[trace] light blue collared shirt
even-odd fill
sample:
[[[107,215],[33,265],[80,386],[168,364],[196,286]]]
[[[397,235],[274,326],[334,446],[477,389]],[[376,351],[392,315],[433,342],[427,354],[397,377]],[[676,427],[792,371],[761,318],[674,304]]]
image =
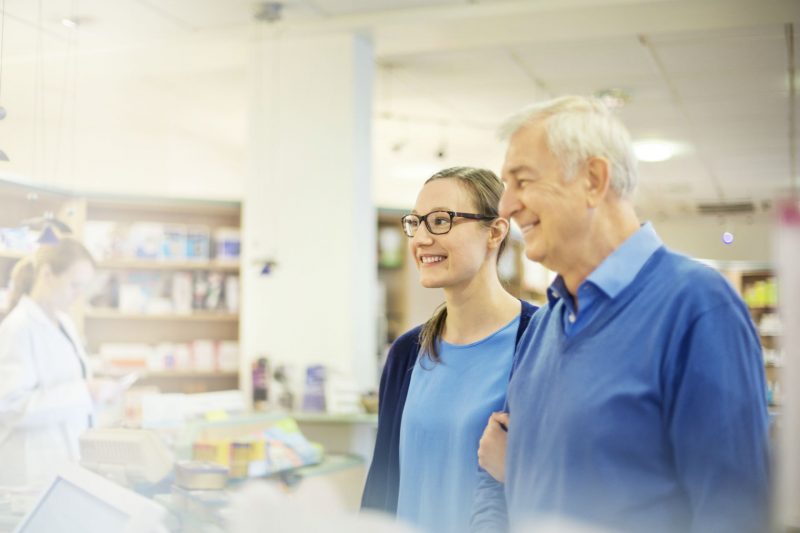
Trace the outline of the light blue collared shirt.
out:
[[[566,297],[569,293],[560,274],[549,287],[547,295],[550,306],[555,309],[558,300],[563,301],[562,320],[565,334],[569,336],[574,335],[593,319],[599,306],[593,305],[602,298],[613,299],[631,283],[654,252],[664,244],[654,230],[651,223],[646,222],[607,257],[600,264],[578,287],[577,302],[577,310],[572,298]]]

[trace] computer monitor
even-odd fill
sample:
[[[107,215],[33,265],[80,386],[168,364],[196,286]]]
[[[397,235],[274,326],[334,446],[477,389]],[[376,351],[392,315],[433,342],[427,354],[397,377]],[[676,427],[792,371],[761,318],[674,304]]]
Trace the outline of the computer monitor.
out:
[[[15,530],[15,533],[73,533],[79,531],[83,533],[148,533],[165,531],[161,523],[166,513],[165,509],[158,504],[130,490],[116,484],[77,465],[69,465],[58,474]]]
[[[154,485],[166,477],[173,469],[174,457],[171,451],[157,433],[148,430],[117,428],[93,428],[84,432],[79,439],[81,465],[97,473],[129,486]]]

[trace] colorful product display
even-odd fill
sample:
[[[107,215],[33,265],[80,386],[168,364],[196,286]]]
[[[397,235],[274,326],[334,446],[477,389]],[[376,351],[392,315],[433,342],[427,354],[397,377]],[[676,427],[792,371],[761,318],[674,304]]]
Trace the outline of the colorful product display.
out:
[[[243,479],[251,477],[263,477],[302,466],[319,463],[322,459],[323,451],[321,446],[310,442],[303,436],[294,420],[288,417],[278,421],[268,428],[258,433],[234,439],[202,440],[193,443],[192,452],[192,459],[196,461],[221,465],[229,468],[229,479]]]

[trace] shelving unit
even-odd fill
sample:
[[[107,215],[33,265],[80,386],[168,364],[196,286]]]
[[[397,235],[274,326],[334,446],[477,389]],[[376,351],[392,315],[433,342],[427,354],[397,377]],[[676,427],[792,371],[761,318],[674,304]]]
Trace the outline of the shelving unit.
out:
[[[772,270],[760,270],[741,272],[741,293],[747,304],[754,322],[758,330],[764,352],[766,378],[768,385],[770,405],[778,407],[781,402],[781,382],[780,375],[782,364],[782,353],[779,346],[781,331],[781,327],[777,312],[777,292],[775,276]]]
[[[406,287],[408,276],[413,273],[413,264],[408,257],[408,247],[407,238],[401,231],[400,220],[404,212],[397,210],[379,210],[378,217],[378,276],[382,299],[384,304],[383,319],[384,329],[382,337],[379,342],[390,343],[408,329],[408,294]]]
[[[0,180],[0,228],[19,228],[28,220],[45,215],[56,217],[70,226],[75,236],[89,243],[92,223],[99,221],[118,229],[121,235],[137,224],[152,224],[156,227],[192,229],[206,233],[205,256],[163,256],[172,249],[165,248],[152,256],[140,257],[132,250],[113,248],[105,256],[96,252],[98,279],[114,279],[130,286],[149,279],[159,279],[158,294],[147,295],[158,299],[157,305],[139,308],[119,307],[119,295],[112,290],[104,300],[86,304],[73,313],[76,324],[85,338],[86,346],[96,373],[112,376],[124,375],[134,370],[141,374],[136,385],[155,386],[164,392],[200,392],[238,388],[239,374],[228,359],[223,369],[207,370],[207,360],[200,370],[184,366],[155,370],[147,368],[145,360],[140,368],[124,365],[116,369],[98,358],[103,346],[146,346],[181,345],[192,351],[198,342],[219,352],[221,343],[239,342],[238,288],[239,259],[228,254],[221,260],[215,257],[213,235],[224,228],[240,228],[241,203],[207,200],[163,199],[86,194],[40,187]],[[216,281],[234,278],[235,299],[224,300],[224,285],[210,310],[203,307],[211,300],[198,292],[197,279],[206,280],[213,276]],[[11,268],[27,251],[22,249],[9,249],[0,239],[0,286],[7,287]],[[170,292],[175,275],[190,281],[190,302],[178,310],[170,308],[176,304]],[[185,251],[189,253],[192,241],[188,239]],[[202,239],[198,246],[203,251]]]
[[[158,279],[158,286],[141,289],[146,295],[143,305],[150,306],[149,300],[160,299],[160,307],[156,309],[130,309],[121,299],[86,308],[84,315],[87,343],[90,353],[100,353],[104,346],[129,343],[149,345],[155,347],[166,345],[190,345],[197,341],[210,341],[216,345],[221,341],[239,341],[239,314],[223,308],[221,299],[213,304],[215,309],[200,309],[195,294],[198,276],[239,277],[239,260],[215,259],[209,238],[205,256],[187,258],[180,256],[164,256],[169,250],[165,241],[145,249],[150,243],[146,242],[135,250],[136,254],[149,253],[149,257],[132,256],[132,250],[121,250],[112,244],[98,263],[98,270],[124,286],[134,286]],[[169,200],[145,198],[91,196],[86,198],[86,219],[89,224],[109,224],[130,232],[138,224],[153,224],[164,229],[164,235],[171,228],[201,228],[210,238],[218,228],[239,228],[242,209],[239,203],[198,200]],[[157,386],[163,392],[201,392],[238,388],[238,373],[224,369],[212,371],[181,367],[143,371],[137,384]],[[192,282],[192,301],[184,303],[180,310],[162,308],[177,306],[174,283],[176,275],[183,275]],[[200,306],[209,300],[200,297]],[[114,368],[107,368],[106,372],[114,372]]]

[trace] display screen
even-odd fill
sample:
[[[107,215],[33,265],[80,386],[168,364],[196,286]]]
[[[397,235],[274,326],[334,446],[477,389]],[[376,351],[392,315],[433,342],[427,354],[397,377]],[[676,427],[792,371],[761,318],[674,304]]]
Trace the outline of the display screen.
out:
[[[116,531],[122,531],[128,522],[129,516],[104,502],[99,496],[94,495],[75,485],[60,478],[55,481],[37,507],[31,514],[29,520],[18,532],[23,533],[106,533]]]

